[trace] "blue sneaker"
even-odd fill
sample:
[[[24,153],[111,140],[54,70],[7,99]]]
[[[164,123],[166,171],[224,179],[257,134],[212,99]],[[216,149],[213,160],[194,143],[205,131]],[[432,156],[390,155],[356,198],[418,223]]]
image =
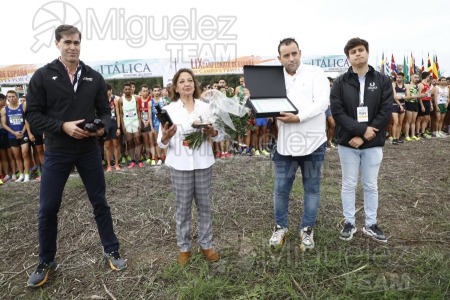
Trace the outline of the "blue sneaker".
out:
[[[49,262],[51,263],[40,262],[37,267],[35,272],[32,273],[29,278],[27,284],[28,287],[39,287],[43,285],[47,280],[50,273],[56,269],[57,265],[55,261]]]

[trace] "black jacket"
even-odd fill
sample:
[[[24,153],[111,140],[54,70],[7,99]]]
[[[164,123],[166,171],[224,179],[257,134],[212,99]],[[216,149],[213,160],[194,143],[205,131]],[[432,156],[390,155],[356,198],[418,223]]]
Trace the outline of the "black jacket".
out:
[[[353,137],[358,136],[363,138],[364,142],[360,149],[375,147],[380,146],[384,146],[386,133],[385,128],[390,119],[393,100],[393,89],[389,77],[381,74],[369,65],[369,70],[366,74],[364,96],[364,106],[368,107],[369,121],[361,123],[357,121],[357,108],[360,102],[359,98],[360,86],[357,74],[353,72],[351,66],[348,71],[340,76],[334,82],[330,94],[330,103],[332,115],[336,123],[335,136],[339,145],[351,147],[348,143]],[[374,139],[368,141],[363,137],[368,125],[379,130]]]
[[[29,123],[31,127],[45,133],[45,144],[46,150],[50,151],[70,153],[76,153],[86,151],[97,147],[97,138],[93,137],[82,139],[74,139],[62,131],[62,126],[63,122],[85,119],[85,122],[92,122],[95,118],[100,117],[108,129],[111,116],[110,109],[108,103],[106,87],[104,79],[98,72],[81,62],[79,63],[82,67],[78,83],[77,91],[75,92],[64,65],[57,59],[37,70],[30,81],[27,93],[27,100],[26,119]]]

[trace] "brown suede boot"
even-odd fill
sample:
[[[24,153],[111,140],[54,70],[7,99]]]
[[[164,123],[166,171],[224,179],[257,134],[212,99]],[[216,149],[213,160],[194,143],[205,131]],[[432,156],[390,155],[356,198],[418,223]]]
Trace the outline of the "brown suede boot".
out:
[[[180,251],[177,261],[180,266],[184,266],[189,262],[190,258],[190,251],[184,252],[182,252]]]
[[[203,249],[201,250],[205,258],[210,262],[215,262],[219,260],[220,258],[219,253],[218,253],[212,248],[208,249]]]

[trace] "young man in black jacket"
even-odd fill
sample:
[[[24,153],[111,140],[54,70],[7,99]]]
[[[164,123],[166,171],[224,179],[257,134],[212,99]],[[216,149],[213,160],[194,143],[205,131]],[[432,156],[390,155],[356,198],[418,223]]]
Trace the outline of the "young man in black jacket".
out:
[[[347,42],[344,51],[351,66],[346,73],[337,78],[334,82],[330,95],[331,111],[336,123],[336,134],[342,171],[342,189],[341,193],[345,223],[344,227],[339,237],[344,240],[351,240],[356,231],[355,220],[355,193],[358,180],[359,168],[361,168],[364,197],[365,225],[362,229],[363,233],[380,242],[387,242],[385,235],[377,223],[378,195],[378,174],[383,155],[382,148],[385,143],[385,128],[389,120],[393,98],[393,92],[389,77],[381,74],[368,64],[369,48],[368,42],[359,38],[353,38]]]
[[[63,190],[74,164],[84,184],[90,201],[93,207],[96,222],[103,247],[105,260],[113,270],[121,270],[126,268],[126,261],[119,256],[119,242],[114,232],[110,210],[105,197],[106,186],[97,137],[104,135],[104,129],[99,126],[90,131],[84,129],[86,124],[94,121],[98,116],[107,129],[111,118],[104,79],[100,74],[79,60],[81,37],[81,32],[75,27],[68,25],[61,25],[55,31],[55,43],[61,54],[59,58],[37,70],[31,79],[28,90],[26,120],[35,128],[45,133],[45,156],[40,189],[39,228],[39,263],[35,272],[29,277],[28,286],[35,287],[43,285],[47,280],[49,272],[56,268],[55,258],[57,245],[57,216],[61,204]]]

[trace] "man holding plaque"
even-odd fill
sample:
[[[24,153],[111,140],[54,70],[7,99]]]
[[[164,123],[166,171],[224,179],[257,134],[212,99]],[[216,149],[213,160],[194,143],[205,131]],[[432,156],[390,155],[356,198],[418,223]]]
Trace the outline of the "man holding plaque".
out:
[[[300,62],[301,52],[297,42],[292,37],[281,40],[278,46],[279,60],[284,67],[284,76],[287,96],[298,110],[298,114],[282,112],[276,119],[279,130],[277,146],[273,148],[272,157],[275,169],[274,200],[275,229],[269,242],[271,247],[278,248],[283,246],[288,230],[288,216],[289,197],[298,167],[301,169],[304,194],[304,209],[300,229],[300,247],[301,251],[314,248],[313,230],[320,201],[320,189],[321,169],[324,158],[326,137],[325,118],[325,112],[329,104],[329,82],[323,70],[316,66],[306,65]]]
[[[355,220],[355,195],[360,169],[362,178],[364,197],[365,225],[362,229],[363,233],[379,242],[387,242],[387,238],[377,223],[378,193],[377,178],[383,156],[382,147],[385,143],[385,130],[390,118],[393,99],[393,89],[388,76],[381,74],[368,64],[369,50],[369,45],[367,41],[359,38],[351,38],[345,46],[344,51],[351,66],[348,71],[335,80],[332,88],[330,97],[332,114],[336,123],[336,135],[342,172],[342,187],[341,196],[345,223],[339,237],[344,240],[351,240],[356,231]]]

